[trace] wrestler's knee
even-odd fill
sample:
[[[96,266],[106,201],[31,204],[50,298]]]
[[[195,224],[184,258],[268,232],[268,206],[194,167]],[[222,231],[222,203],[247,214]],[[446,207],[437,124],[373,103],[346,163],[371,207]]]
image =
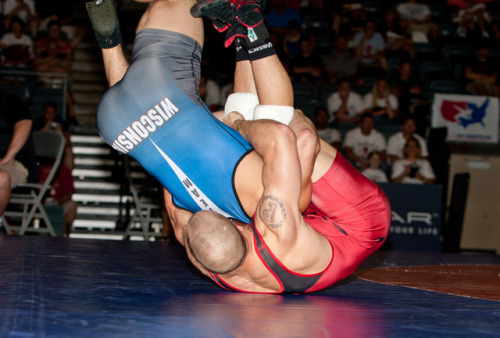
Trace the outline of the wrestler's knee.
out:
[[[392,218],[392,213],[391,209],[390,204],[385,194],[380,190],[380,203],[381,209],[379,215],[379,221],[377,229],[375,231],[375,236],[374,236],[376,240],[380,240],[380,247],[384,243],[387,238],[389,234]]]
[[[296,132],[297,143],[297,147],[299,154],[311,154],[315,156],[319,153],[320,149],[320,144],[318,136],[314,129],[305,128]]]
[[[4,193],[2,192],[10,191],[11,187],[11,178],[8,172],[0,169],[0,192]]]

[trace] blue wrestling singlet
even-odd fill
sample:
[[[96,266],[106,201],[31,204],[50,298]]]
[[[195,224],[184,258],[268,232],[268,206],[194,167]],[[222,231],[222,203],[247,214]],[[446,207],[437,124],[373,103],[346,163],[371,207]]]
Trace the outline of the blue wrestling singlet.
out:
[[[132,156],[170,192],[178,206],[193,212],[201,210],[213,210],[225,216],[247,223],[249,218],[244,211],[234,189],[234,176],[237,165],[253,148],[239,133],[220,122],[209,110],[199,97],[198,88],[200,73],[201,46],[194,40],[180,33],[154,29],[144,29],[137,34],[134,46],[132,62],[123,79],[107,91],[100,102],[97,113],[97,126],[102,138],[117,151]]]

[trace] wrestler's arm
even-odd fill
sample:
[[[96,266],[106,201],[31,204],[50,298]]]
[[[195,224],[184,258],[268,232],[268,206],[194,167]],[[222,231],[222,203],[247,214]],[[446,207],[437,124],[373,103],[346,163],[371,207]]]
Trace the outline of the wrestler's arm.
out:
[[[232,113],[225,118],[225,122],[243,135],[254,147],[257,152],[262,156],[264,163],[262,174],[262,182],[265,189],[258,206],[255,219],[256,225],[268,244],[279,241],[280,250],[285,250],[295,241],[297,233],[297,226],[302,220],[298,205],[301,188],[301,171],[296,144],[296,138],[292,130],[286,125],[273,121],[265,120],[245,121],[240,114]],[[275,235],[268,236],[269,232]]]
[[[234,82],[234,91],[238,92],[258,94],[260,103],[266,105],[280,105],[289,106],[293,105],[293,92],[290,80],[281,62],[276,55],[275,55],[251,62],[249,61],[240,61],[236,63]],[[294,131],[297,138],[297,146],[302,172],[302,191],[300,204],[304,210],[309,203],[310,199],[311,184],[311,176],[313,172],[315,160],[320,148],[319,141],[314,125],[301,111],[295,110],[293,117],[288,126]]]
[[[184,240],[183,235],[185,226],[191,217],[192,217],[193,213],[187,210],[178,208],[174,205],[173,200],[171,195],[167,189],[163,188],[164,198],[166,210],[170,219],[174,232],[175,236],[179,243],[184,244]]]
[[[108,83],[110,87],[112,86],[121,80],[126,72],[129,66],[129,64],[122,49],[121,45],[114,46],[116,47],[106,49],[102,49],[102,53],[105,71]]]
[[[202,273],[208,277],[212,278],[210,272],[201,265],[192,255],[186,244],[185,231],[185,226],[191,217],[192,217],[193,213],[186,210],[178,208],[173,204],[173,200],[171,194],[164,187],[164,197],[166,209],[170,219],[174,232],[175,236],[179,243],[185,247],[187,255],[192,264]]]

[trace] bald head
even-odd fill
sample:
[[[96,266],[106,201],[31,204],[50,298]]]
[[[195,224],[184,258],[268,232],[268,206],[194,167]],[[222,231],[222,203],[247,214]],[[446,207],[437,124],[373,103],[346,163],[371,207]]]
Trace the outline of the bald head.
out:
[[[232,271],[240,265],[246,254],[246,246],[243,238],[236,226],[228,219],[212,211],[199,211],[193,215],[186,225],[186,234],[187,246],[196,260],[207,269],[216,273],[226,273]]]

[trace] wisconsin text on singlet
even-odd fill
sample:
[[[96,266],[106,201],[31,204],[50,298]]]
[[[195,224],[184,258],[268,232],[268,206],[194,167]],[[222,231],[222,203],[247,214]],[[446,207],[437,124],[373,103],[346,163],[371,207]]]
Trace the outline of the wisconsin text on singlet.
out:
[[[132,150],[143,141],[146,139],[167,121],[179,112],[179,108],[172,103],[166,96],[165,98],[148,110],[145,114],[141,115],[138,119],[133,121],[116,137],[112,143],[112,147],[116,150],[126,154]]]

